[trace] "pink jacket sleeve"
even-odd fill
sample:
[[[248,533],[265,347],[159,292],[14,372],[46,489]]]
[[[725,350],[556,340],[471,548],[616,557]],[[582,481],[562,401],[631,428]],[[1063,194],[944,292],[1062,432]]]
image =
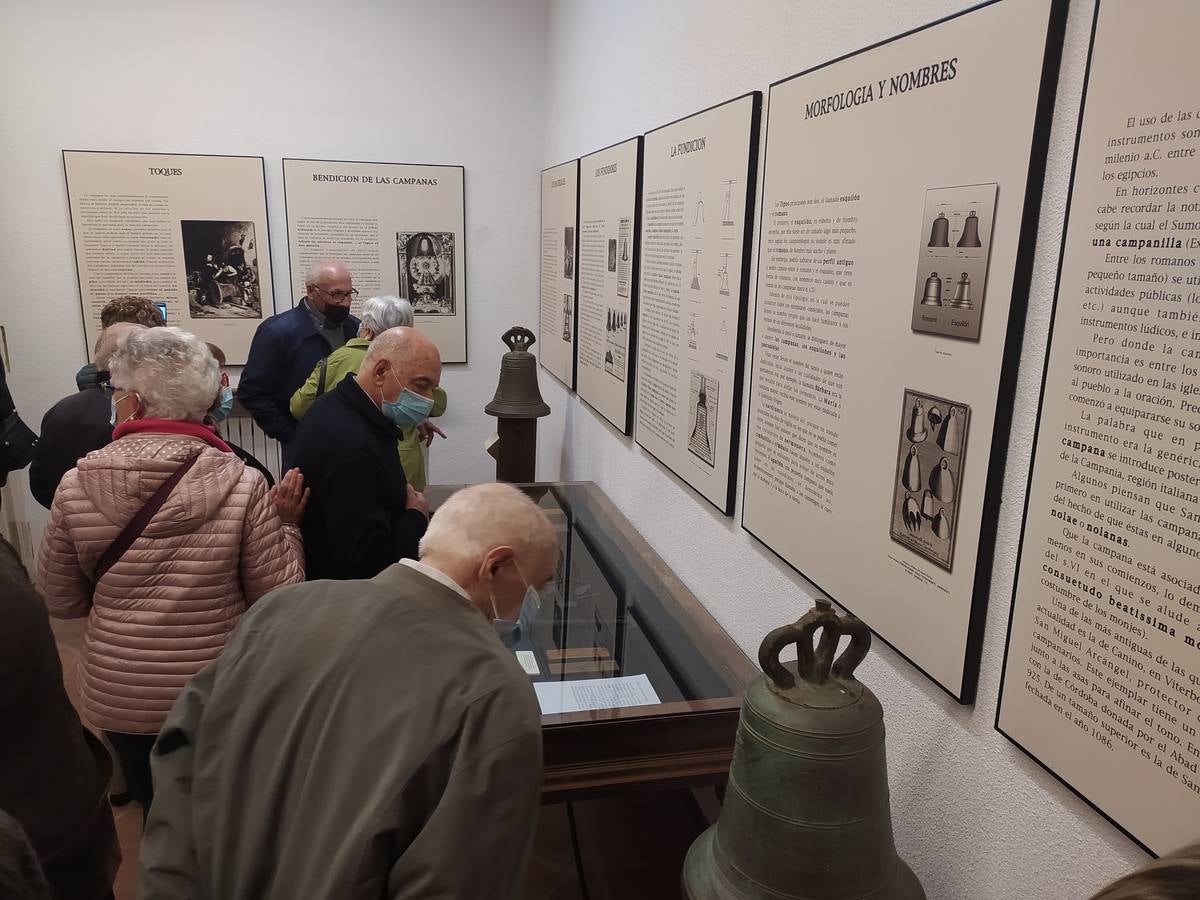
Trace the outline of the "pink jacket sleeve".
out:
[[[67,532],[61,501],[69,491],[60,490],[52,506],[50,521],[44,532],[38,559],[38,586],[50,615],[59,618],[75,618],[87,616],[92,605],[93,585],[81,569],[75,546]]]
[[[268,492],[264,478],[255,476],[243,531],[240,570],[240,578],[247,605],[251,605],[263,596],[278,587],[303,582],[305,575],[302,541],[299,529],[295,526],[283,524]]]

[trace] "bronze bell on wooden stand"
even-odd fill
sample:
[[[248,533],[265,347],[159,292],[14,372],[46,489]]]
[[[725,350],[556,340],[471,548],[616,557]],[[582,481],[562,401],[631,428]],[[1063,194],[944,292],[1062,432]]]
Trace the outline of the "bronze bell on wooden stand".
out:
[[[765,674],[753,682],[745,694],[723,809],[718,822],[695,841],[684,864],[683,887],[690,900],[924,900],[925,894],[913,871],[897,856],[892,835],[882,709],[874,694],[852,675],[870,647],[870,632],[858,618],[837,616],[828,600],[822,600],[798,622],[771,631],[759,647],[759,662]],[[780,650],[795,642],[799,655],[795,663],[780,663]],[[850,635],[849,647],[835,660],[840,636]],[[822,633],[814,649],[814,638],[818,628]]]
[[[549,415],[551,410],[541,397],[538,381],[536,358],[528,349],[537,339],[529,329],[515,325],[503,334],[501,339],[510,349],[502,358],[498,385],[493,400],[485,406],[485,413],[499,418],[497,439],[488,450],[497,460],[496,480],[516,483],[525,483],[535,481],[537,419]]]

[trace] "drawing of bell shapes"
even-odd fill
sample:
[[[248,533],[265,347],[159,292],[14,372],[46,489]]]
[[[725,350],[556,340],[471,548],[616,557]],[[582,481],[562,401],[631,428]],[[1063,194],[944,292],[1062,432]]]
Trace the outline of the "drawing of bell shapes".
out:
[[[950,522],[943,509],[939,509],[932,521],[932,529],[935,535],[944,540],[948,540],[950,536]]]
[[[963,231],[957,243],[957,247],[962,248],[977,248],[981,247],[981,243],[978,230],[978,218],[975,210],[971,210],[968,215],[964,223]]]
[[[932,519],[934,516],[934,498],[932,492],[928,489],[924,492],[921,509],[921,514],[926,518]]]
[[[915,445],[910,448],[910,452],[904,464],[902,474],[902,483],[909,490],[915,492],[919,491],[922,486],[920,464]]]
[[[949,227],[949,222],[945,214],[939,213],[932,225],[931,234],[928,247],[948,247]]]
[[[943,420],[937,440],[938,445],[944,450],[951,453],[960,453],[962,448],[963,414],[962,410],[952,406],[947,415]]]
[[[629,257],[628,250],[628,238],[623,239],[622,246],[622,253],[621,257],[622,261],[628,261]]]
[[[910,423],[906,432],[907,437],[913,444],[922,442],[926,439],[927,435],[923,406],[920,400],[915,400],[910,413]]]
[[[936,499],[945,503],[955,501],[955,486],[952,472],[949,466],[947,459],[943,457],[938,465],[931,473],[929,479],[929,487]]]
[[[937,306],[941,306],[942,281],[937,272],[932,272],[928,277],[925,283],[924,292],[921,302],[922,305]]]
[[[951,307],[966,309],[971,309],[973,306],[970,296],[970,281],[968,273],[964,272],[957,281],[953,297],[950,303]]]

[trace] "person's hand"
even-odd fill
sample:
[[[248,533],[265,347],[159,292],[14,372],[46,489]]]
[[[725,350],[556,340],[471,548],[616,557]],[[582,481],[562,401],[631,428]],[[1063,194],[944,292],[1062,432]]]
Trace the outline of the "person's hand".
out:
[[[277,511],[284,524],[298,526],[302,518],[312,489],[304,487],[303,475],[298,468],[293,468],[286,473],[281,480],[271,491],[271,496]]]
[[[446,439],[446,433],[442,430],[428,418],[417,426],[419,441],[427,447],[431,446],[436,435]]]
[[[416,491],[410,483],[407,487],[407,492],[406,509],[418,509],[428,520],[430,517],[430,511],[428,503],[423,493]]]

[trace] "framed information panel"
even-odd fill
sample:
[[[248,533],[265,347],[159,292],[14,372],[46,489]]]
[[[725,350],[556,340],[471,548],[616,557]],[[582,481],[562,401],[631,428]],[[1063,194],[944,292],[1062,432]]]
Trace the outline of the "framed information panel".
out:
[[[578,306],[576,384],[578,395],[625,435],[631,434],[639,267],[642,143],[640,136],[588,155],[580,159],[578,281]]]
[[[964,704],[974,697],[1011,408],[1031,270],[1047,137],[1067,8],[1060,0],[996,0],[772,85],[769,96],[743,519],[744,527]]]
[[[302,297],[307,269],[313,264],[332,257],[347,265],[360,298],[351,311],[357,315],[360,302],[377,294],[394,294],[412,302],[416,326],[438,345],[443,363],[466,363],[467,357],[464,170],[463,166],[292,159],[284,158],[283,165],[292,297]]]
[[[1097,9],[1082,110],[997,717],[997,728],[1148,850],[1159,855],[1196,839],[1200,821],[1200,351],[1200,111],[1194,86],[1200,73],[1193,40],[1200,31],[1200,7],[1190,0],[1102,0]]]
[[[756,91],[648,132],[644,142],[642,217],[645,229],[639,294],[636,435],[639,444],[726,515],[733,515],[749,287],[749,257],[752,233],[762,93]]]
[[[574,160],[545,170],[541,173],[540,332],[540,348],[537,354],[540,365],[572,391],[575,386],[576,334],[576,312],[578,277],[578,222],[579,160]]]
[[[88,355],[101,329],[100,310],[111,300],[124,295],[142,296],[158,303],[168,325],[180,327],[221,348],[229,364],[244,365],[256,327],[273,312],[273,302],[263,158],[258,157],[63,150],[63,155]]]

